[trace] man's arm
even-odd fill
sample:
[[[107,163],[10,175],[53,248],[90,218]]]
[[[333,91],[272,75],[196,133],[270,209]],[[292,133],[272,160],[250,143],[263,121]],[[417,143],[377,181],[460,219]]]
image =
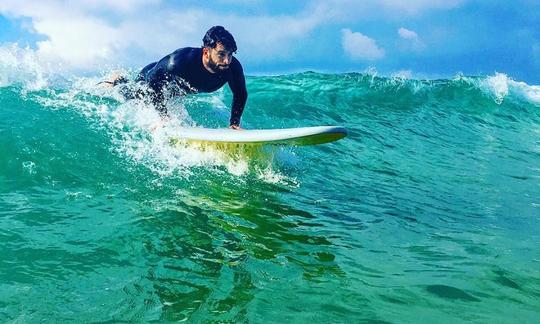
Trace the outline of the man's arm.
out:
[[[168,74],[167,62],[166,60],[168,56],[159,61],[147,72],[144,79],[150,89],[152,90],[151,97],[152,102],[156,110],[163,116],[167,116],[167,112],[164,95],[163,91],[168,79],[169,79]]]
[[[238,61],[237,67],[234,67],[232,78],[229,82],[229,86],[232,92],[233,96],[231,110],[230,125],[233,129],[239,127],[241,118],[247,99],[248,95],[246,87],[245,78],[242,67]]]
[[[184,67],[182,63],[181,56],[178,50],[173,53],[162,58],[154,67],[150,69],[146,75],[145,80],[151,89],[153,90],[152,101],[158,111],[163,115],[167,115],[165,92],[166,87],[173,94],[175,89],[171,84],[178,86],[179,76],[181,74]]]

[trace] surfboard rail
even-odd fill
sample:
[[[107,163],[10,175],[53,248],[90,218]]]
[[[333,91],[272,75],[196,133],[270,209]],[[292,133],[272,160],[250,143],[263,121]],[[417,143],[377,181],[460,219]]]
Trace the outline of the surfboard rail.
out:
[[[298,146],[323,144],[339,140],[347,136],[348,133],[346,127],[336,126],[316,126],[312,127],[289,128],[283,129],[258,129],[244,130],[222,129],[216,129],[189,127],[181,128],[177,136],[171,140],[176,142],[180,141],[206,143],[224,143],[250,145],[291,145]]]

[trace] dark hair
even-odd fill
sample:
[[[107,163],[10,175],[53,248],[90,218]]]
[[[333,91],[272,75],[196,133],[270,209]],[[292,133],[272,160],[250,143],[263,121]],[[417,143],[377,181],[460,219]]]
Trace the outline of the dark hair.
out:
[[[221,43],[226,49],[236,53],[237,49],[237,45],[233,37],[224,27],[220,26],[213,26],[208,30],[203,38],[203,46],[205,47],[216,48],[217,43]]]

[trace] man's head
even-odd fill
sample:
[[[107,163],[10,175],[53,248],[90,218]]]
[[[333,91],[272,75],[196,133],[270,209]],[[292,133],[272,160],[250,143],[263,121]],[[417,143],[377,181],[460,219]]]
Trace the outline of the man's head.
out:
[[[232,35],[222,26],[214,26],[208,30],[203,39],[203,62],[205,66],[210,72],[215,73],[221,72],[227,70],[232,60],[232,55],[236,52],[237,48],[236,43]]]
[[[212,26],[207,32],[203,38],[203,47],[215,48],[219,42],[225,47],[225,49],[233,53],[237,52],[237,47],[234,38],[224,27],[220,26]]]

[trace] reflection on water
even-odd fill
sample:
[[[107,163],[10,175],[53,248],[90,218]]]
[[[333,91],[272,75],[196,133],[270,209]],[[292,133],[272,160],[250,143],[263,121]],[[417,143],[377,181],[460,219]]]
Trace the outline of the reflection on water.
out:
[[[163,307],[161,320],[197,320],[197,314],[214,314],[218,320],[240,320],[246,317],[247,309],[255,294],[267,288],[267,279],[278,284],[270,289],[276,289],[281,282],[290,286],[282,288],[289,290],[303,282],[324,283],[330,279],[343,280],[344,274],[335,261],[331,239],[317,233],[317,229],[323,226],[314,215],[287,205],[269,188],[272,184],[251,183],[248,179],[245,183],[226,186],[220,181],[200,181],[196,187],[192,185],[189,190],[175,188],[173,183],[169,183],[170,200],[162,199],[148,204],[153,210],[138,223],[147,235],[143,243],[149,267],[145,277]],[[131,294],[137,293],[137,289],[130,289]]]

